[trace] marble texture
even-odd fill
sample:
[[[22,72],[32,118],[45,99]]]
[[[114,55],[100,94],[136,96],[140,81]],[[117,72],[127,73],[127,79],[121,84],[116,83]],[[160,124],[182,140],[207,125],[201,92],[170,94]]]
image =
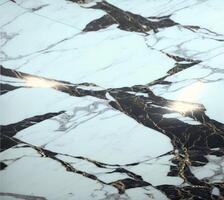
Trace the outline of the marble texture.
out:
[[[106,0],[0,0],[0,85],[1,89],[0,102],[1,113],[0,118],[1,141],[0,164],[0,199],[53,200],[69,199],[90,200],[143,200],[148,199],[165,200],[169,199],[180,200],[190,199],[195,200],[224,200],[224,95],[223,91],[224,85],[224,2],[220,0],[138,0]]]

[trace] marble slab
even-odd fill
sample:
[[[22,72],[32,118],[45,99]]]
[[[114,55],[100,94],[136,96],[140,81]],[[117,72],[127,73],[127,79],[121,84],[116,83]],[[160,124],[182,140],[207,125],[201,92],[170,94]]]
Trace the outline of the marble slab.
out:
[[[0,0],[0,86],[1,90],[0,97],[0,200],[22,199],[31,200],[143,200],[151,199],[162,200],[172,199],[177,200],[224,200],[224,65],[224,2],[220,0],[138,0],[106,0]]]

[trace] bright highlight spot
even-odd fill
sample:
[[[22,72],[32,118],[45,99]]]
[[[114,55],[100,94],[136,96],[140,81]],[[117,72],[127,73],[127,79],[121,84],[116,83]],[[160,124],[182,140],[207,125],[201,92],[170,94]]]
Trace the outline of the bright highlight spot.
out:
[[[39,87],[52,88],[62,85],[60,82],[48,80],[42,78],[32,77],[25,77],[24,80],[26,81],[26,85],[29,87]]]
[[[188,111],[193,111],[198,109],[200,108],[202,108],[197,105],[189,103],[181,102],[174,102],[176,103],[172,104],[171,108],[176,111],[183,113],[190,112]]]
[[[183,89],[183,90],[180,94],[176,100],[177,102],[173,103],[171,106],[172,110],[175,110],[179,112],[185,113],[187,112],[196,110],[201,108],[202,107],[196,104],[192,103],[190,103],[196,101],[199,95],[203,89],[204,88],[204,84],[201,82],[199,81],[195,83]]]

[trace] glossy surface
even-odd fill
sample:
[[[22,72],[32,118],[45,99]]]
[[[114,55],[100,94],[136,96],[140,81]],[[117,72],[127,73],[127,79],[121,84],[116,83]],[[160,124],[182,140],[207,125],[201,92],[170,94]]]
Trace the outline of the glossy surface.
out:
[[[75,0],[0,0],[1,49],[0,54],[1,72],[0,121],[1,127],[0,180],[0,199],[36,199],[46,200],[73,199],[86,200],[91,199],[100,200],[189,199],[224,199],[224,96],[223,92],[224,84],[224,2],[220,0],[138,0],[79,1]]]

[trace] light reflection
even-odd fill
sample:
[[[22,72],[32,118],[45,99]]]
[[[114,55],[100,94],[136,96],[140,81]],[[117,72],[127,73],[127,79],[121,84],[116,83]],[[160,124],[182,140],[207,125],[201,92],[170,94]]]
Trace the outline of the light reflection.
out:
[[[173,110],[184,113],[200,109],[202,108],[200,105],[192,103],[196,101],[199,95],[203,89],[204,88],[204,84],[202,82],[198,81],[187,87],[183,89],[183,90],[177,98],[176,101],[178,101],[174,103],[170,106],[172,110]]]
[[[191,111],[197,110],[201,108],[199,105],[189,103],[185,102],[176,102],[171,105],[172,110],[179,111],[177,112],[185,113]]]
[[[48,80],[41,78],[37,77],[27,76],[28,77],[24,77],[25,82],[26,86],[31,87],[39,87],[50,88],[54,88],[59,86],[63,84],[62,83],[52,80]]]

